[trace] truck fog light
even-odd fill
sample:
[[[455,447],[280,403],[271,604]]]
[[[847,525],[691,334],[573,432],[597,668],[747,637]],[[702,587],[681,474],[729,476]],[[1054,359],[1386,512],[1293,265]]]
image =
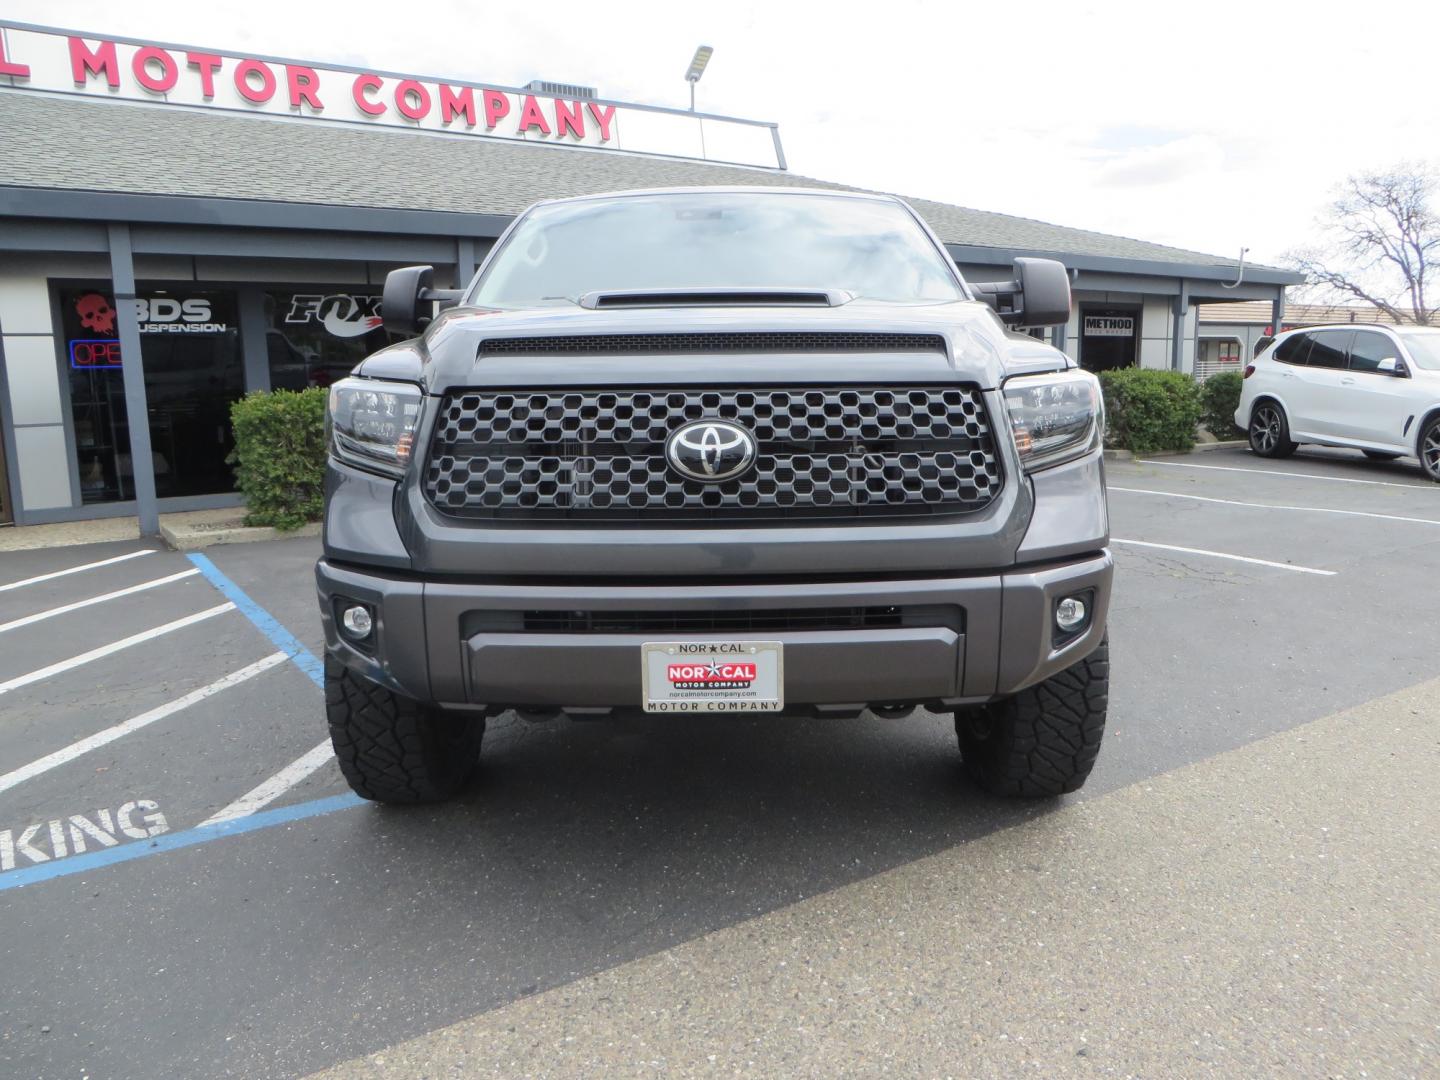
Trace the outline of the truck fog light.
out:
[[[1055,621],[1057,628],[1066,633],[1072,632],[1082,627],[1088,618],[1088,610],[1085,601],[1079,597],[1072,597],[1061,598],[1055,609]]]
[[[369,636],[373,627],[373,620],[370,610],[362,605],[354,605],[346,608],[343,612],[341,621],[346,635],[356,640],[363,640]]]

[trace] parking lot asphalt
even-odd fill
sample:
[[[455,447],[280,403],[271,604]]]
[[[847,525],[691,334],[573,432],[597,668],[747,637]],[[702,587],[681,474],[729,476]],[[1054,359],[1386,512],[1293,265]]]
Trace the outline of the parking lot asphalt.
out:
[[[0,554],[0,910],[11,933],[0,981],[0,1074],[24,1077],[294,1077],[389,1046],[943,853],[951,873],[965,875],[968,855],[1023,841],[1039,864],[1064,835],[1042,830],[1054,812],[1121,791],[1143,809],[1144,781],[1223,754],[1437,677],[1433,583],[1440,568],[1440,485],[1427,484],[1412,461],[1377,466],[1352,454],[1304,451],[1283,463],[1235,451],[1108,466],[1118,572],[1112,615],[1113,703],[1102,757],[1085,791],[1060,803],[1018,804],[983,796],[961,779],[951,723],[937,716],[824,722],[697,718],[531,725],[510,716],[490,725],[477,783],[453,805],[402,810],[357,804],[323,750],[324,722],[312,665],[321,645],[310,572],[319,547],[306,539],[211,549],[208,561],[128,543]],[[1233,788],[1213,808],[1216,824],[1243,811],[1247,792]],[[521,1061],[515,1074],[544,1073],[550,1062]],[[1207,829],[1203,805],[1190,821]]]

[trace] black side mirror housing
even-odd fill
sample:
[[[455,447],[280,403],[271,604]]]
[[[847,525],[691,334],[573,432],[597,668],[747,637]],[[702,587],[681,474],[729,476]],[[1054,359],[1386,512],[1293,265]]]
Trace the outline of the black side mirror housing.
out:
[[[1069,275],[1064,265],[1056,260],[1023,257],[1013,260],[1014,277],[1011,281],[970,283],[978,298],[993,308],[1007,325],[1031,327],[1062,325],[1069,321],[1071,310],[1071,296]]]
[[[399,268],[388,273],[384,285],[380,312],[385,329],[393,333],[409,336],[425,328],[433,318],[434,305],[437,301],[441,310],[458,302],[462,295],[462,290],[433,288],[433,267],[427,265]]]

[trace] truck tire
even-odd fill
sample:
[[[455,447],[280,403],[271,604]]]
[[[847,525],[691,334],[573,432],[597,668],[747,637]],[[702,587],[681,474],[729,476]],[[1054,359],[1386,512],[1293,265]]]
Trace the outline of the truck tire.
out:
[[[1271,398],[1258,401],[1252,411],[1248,434],[1249,447],[1259,456],[1270,458],[1287,458],[1295,451],[1297,444],[1290,439],[1287,418],[1284,409]]]
[[[955,717],[964,767],[971,778],[990,793],[1024,797],[1051,797],[1078,790],[1086,782],[1098,754],[1106,721],[1109,676],[1108,635],[1088,657],[1009,698]]]
[[[485,725],[483,719],[447,716],[436,709],[399,695],[359,675],[327,655],[325,662],[326,711],[331,740],[343,774],[356,795],[382,803],[409,804],[442,801],[459,793],[476,765]]]

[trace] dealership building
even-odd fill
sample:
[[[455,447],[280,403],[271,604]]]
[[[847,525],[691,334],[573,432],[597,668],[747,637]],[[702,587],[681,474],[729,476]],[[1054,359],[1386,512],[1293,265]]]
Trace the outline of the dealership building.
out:
[[[586,87],[537,82],[521,89],[0,23],[0,523],[28,524],[138,513],[144,527],[159,512],[239,505],[230,468],[229,403],[248,391],[326,385],[387,340],[377,314],[383,276],[398,265],[432,264],[440,287],[466,282],[511,218],[536,200],[612,190],[697,185],[845,186],[791,174],[775,124],[605,100]],[[1290,272],[1142,241],[911,198],[970,280],[1008,279],[1015,256],[1053,256],[1071,269],[1074,304],[1069,324],[1044,331],[1055,344],[1092,370],[1134,365],[1196,372],[1198,311],[1207,303],[1262,301],[1280,326]]]

